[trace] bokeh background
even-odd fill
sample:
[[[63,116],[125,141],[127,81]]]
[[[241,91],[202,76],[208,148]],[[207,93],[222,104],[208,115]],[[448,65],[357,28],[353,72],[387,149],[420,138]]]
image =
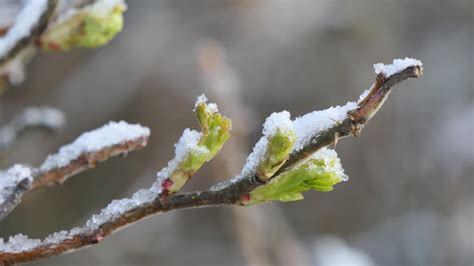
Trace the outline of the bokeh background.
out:
[[[371,265],[474,265],[474,147],[473,143],[474,111],[473,84],[474,65],[474,5],[472,0],[429,1],[363,0],[285,0],[263,1],[239,0],[227,1],[205,0],[129,0],[123,31],[109,45],[95,50],[75,50],[65,53],[40,53],[28,67],[28,76],[23,85],[10,88],[0,98],[0,122],[4,123],[26,106],[49,105],[64,110],[68,122],[65,130],[53,135],[44,131],[29,131],[9,150],[1,155],[0,168],[6,168],[15,163],[40,164],[46,156],[84,132],[112,120],[124,120],[149,126],[152,132],[148,147],[125,158],[115,158],[71,179],[61,187],[53,187],[28,194],[22,205],[0,224],[0,238],[21,232],[40,239],[53,232],[80,225],[114,199],[129,196],[135,191],[152,183],[156,173],[173,155],[173,146],[185,127],[198,127],[192,113],[195,98],[203,92],[234,120],[235,137],[216,159],[205,165],[185,190],[200,189],[238,173],[253,145],[260,136],[263,119],[274,111],[289,110],[294,116],[354,100],[375,80],[372,63],[390,63],[393,58],[416,57],[424,62],[424,74],[420,79],[406,81],[396,88],[383,108],[369,124],[358,139],[344,139],[336,147],[350,181],[339,184],[330,193],[308,192],[303,201],[282,204],[276,203],[247,208],[231,208],[225,207],[177,211],[158,215],[140,222],[106,239],[97,246],[35,263],[30,265]]]

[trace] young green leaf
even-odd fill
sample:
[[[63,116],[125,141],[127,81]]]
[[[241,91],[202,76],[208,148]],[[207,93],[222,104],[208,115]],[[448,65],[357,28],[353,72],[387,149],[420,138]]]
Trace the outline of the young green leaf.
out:
[[[212,159],[220,150],[230,136],[231,124],[231,120],[225,117],[219,113],[215,104],[208,104],[203,100],[198,100],[195,110],[197,119],[202,129],[200,133],[195,131],[187,130],[181,139],[189,139],[185,141],[180,141],[177,145],[177,150],[180,148],[179,145],[187,145],[183,150],[182,154],[177,155],[178,158],[175,166],[157,175],[168,178],[167,187],[168,193],[176,193],[204,163]]]
[[[334,185],[342,181],[348,180],[344,173],[338,157],[335,151],[324,148],[311,156],[307,161],[275,177],[268,183],[253,190],[250,194],[250,199],[242,204],[251,205],[269,201],[293,201],[303,199],[302,193],[311,189],[319,191],[331,191]]]
[[[288,157],[293,147],[293,145],[296,139],[296,135],[292,129],[283,127],[277,127],[275,133],[268,137],[268,141],[266,150],[262,161],[258,165],[256,171],[257,176],[262,179],[268,179],[284,164]]]
[[[118,33],[122,30],[123,24],[123,12],[127,9],[122,0],[100,0],[82,8],[72,10],[63,17],[59,17],[57,22],[50,25],[47,31],[43,33],[38,43],[41,48],[45,50],[62,51],[68,50],[74,47],[95,48],[107,44]]]

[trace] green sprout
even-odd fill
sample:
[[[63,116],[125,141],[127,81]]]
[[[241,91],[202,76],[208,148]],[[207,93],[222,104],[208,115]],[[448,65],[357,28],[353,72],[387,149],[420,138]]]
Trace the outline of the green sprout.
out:
[[[167,188],[170,194],[179,191],[181,188],[189,179],[204,163],[212,159],[221,149],[224,144],[230,137],[231,124],[231,120],[221,115],[217,110],[214,104],[206,104],[203,100],[202,102],[198,102],[195,110],[197,119],[202,129],[197,143],[193,148],[189,149],[172,173],[168,177],[171,182],[170,186]]]
[[[293,147],[293,145],[296,139],[296,135],[292,129],[282,127],[278,127],[275,133],[268,138],[268,142],[266,151],[263,159],[258,165],[256,171],[257,176],[262,179],[266,180],[273,176],[278,169],[285,163]]]
[[[303,199],[302,193],[311,189],[324,192],[332,190],[334,185],[342,181],[347,180],[347,176],[343,173],[342,167],[335,151],[327,149],[324,149],[316,153],[305,162],[273,178],[268,183],[257,188],[250,193],[249,200],[242,203],[246,205],[252,205],[269,201],[294,201]]]
[[[111,4],[110,1],[100,0],[95,3],[73,11],[73,13],[64,18],[59,18],[57,23],[53,23],[47,31],[43,33],[39,41],[40,47],[45,50],[60,51],[65,51],[75,47],[94,48],[102,46],[108,43],[118,33],[123,29],[123,13],[126,9],[126,5],[122,1],[118,0]]]

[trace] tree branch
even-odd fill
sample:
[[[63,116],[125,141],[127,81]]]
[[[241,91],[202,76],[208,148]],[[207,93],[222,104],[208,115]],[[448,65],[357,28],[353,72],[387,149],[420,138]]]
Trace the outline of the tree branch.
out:
[[[35,190],[44,187],[54,185],[61,185],[70,177],[87,170],[94,168],[97,163],[105,161],[113,156],[124,155],[130,152],[142,149],[147,145],[148,136],[145,137],[141,137],[110,146],[94,152],[85,153],[81,155],[76,159],[71,161],[66,166],[45,171],[39,170],[34,179],[31,190]]]
[[[371,119],[383,104],[394,86],[403,81],[410,78],[416,78],[422,75],[422,66],[413,66],[405,69],[400,72],[396,73],[389,77],[385,77],[382,73],[377,75],[376,80],[369,92],[358,104],[357,109],[348,112],[348,117],[342,121],[338,121],[334,126],[312,137],[308,144],[301,149],[292,153],[286,163],[279,170],[276,175],[280,174],[305,160],[313,153],[324,147],[335,144],[341,139],[352,135],[358,137],[366,123]]]
[[[29,0],[20,12],[15,23],[0,40],[0,68],[7,64],[8,61],[18,55],[21,51],[27,47],[46,29],[48,22],[52,15],[57,5],[58,0]],[[40,11],[40,14],[35,12]]]
[[[70,160],[64,163],[54,161],[55,155],[50,156],[39,168],[31,169],[31,178],[18,180],[15,188],[4,192],[0,186],[0,221],[8,215],[21,201],[22,196],[29,192],[46,186],[59,185],[63,183],[70,177],[84,171],[95,167],[96,163],[104,161],[111,157],[126,154],[132,151],[138,150],[146,146],[148,139],[149,133],[148,129],[143,129],[140,135],[133,135],[129,138],[124,138],[119,140],[115,143],[111,143],[98,149],[90,151],[83,149],[77,155],[70,158]],[[72,147],[75,149],[82,149],[77,144],[81,137],[75,142],[60,149],[65,149],[70,151]],[[89,136],[101,137],[97,135],[103,134],[98,130],[83,134],[82,136]],[[5,177],[0,174],[0,178],[7,178]],[[52,161],[56,164],[51,164]]]
[[[131,198],[114,201],[98,215],[94,215],[82,228],[75,228],[68,232],[64,231],[52,235],[43,241],[31,239],[25,239],[25,236],[20,235],[13,238],[0,249],[0,261],[6,264],[31,261],[37,260],[73,251],[77,249],[99,243],[103,238],[120,230],[126,226],[130,225],[140,220],[158,213],[179,209],[226,205],[245,205],[250,192],[265,184],[258,180],[257,175],[253,173],[227,183],[218,185],[205,191],[173,194],[162,197],[162,193],[167,193],[163,183],[155,184],[150,188],[138,191]],[[307,160],[311,154],[326,146],[337,142],[340,138],[352,135],[358,137],[363,127],[381,106],[387,97],[392,87],[406,79],[419,77],[422,73],[421,61],[420,65],[410,66],[401,69],[394,74],[387,77],[383,73],[379,73],[376,81],[367,95],[360,100],[356,108],[348,112],[345,119],[341,122],[337,122],[333,126],[316,133],[304,147],[293,152],[288,160],[270,179],[274,178],[289,169]],[[27,247],[18,249],[13,247],[16,241],[29,241]]]

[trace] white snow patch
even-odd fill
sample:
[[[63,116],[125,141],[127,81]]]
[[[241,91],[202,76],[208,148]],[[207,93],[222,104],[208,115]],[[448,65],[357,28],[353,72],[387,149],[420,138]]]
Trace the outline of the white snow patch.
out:
[[[243,168],[240,175],[238,176],[237,180],[241,178],[247,176],[251,174],[254,174],[258,165],[264,156],[267,148],[268,142],[268,141],[267,137],[262,137],[256,144],[253,148],[252,153],[247,157],[246,162],[246,163]]]
[[[216,104],[215,103],[211,103],[207,105],[208,110],[212,113],[214,113],[218,112],[218,108]]]
[[[131,198],[126,198],[117,200],[113,200],[107,207],[101,210],[100,214],[93,215],[86,223],[85,228],[80,229],[85,231],[90,230],[95,230],[99,228],[99,226],[116,218],[122,215],[126,212],[132,210],[132,209],[153,201],[162,191],[161,185],[159,182],[155,182],[150,188],[146,189],[141,189],[135,192]]]
[[[1,252],[10,253],[17,253],[29,250],[41,244],[41,240],[37,239],[31,239],[26,236],[27,235],[20,234],[18,234],[14,236],[10,236],[8,241],[5,243],[3,239],[4,238],[0,238],[0,250]]]
[[[341,163],[336,151],[332,149],[325,147],[324,147],[319,150],[311,155],[311,158],[316,159],[323,159],[325,162],[324,167],[326,172],[335,172],[343,181],[347,181],[348,180],[348,176],[344,173],[344,170]]]
[[[390,77],[392,75],[400,72],[409,67],[418,66],[422,66],[423,64],[422,62],[416,59],[406,57],[405,59],[394,59],[392,63],[393,64],[384,65],[386,64],[380,63],[374,64],[374,68],[375,72],[377,75],[381,73],[386,77]]]
[[[205,95],[206,94],[200,94],[202,95],[198,96],[195,104],[195,108],[199,105],[203,103],[205,103],[209,100],[208,99]]]
[[[257,143],[254,147],[252,152],[247,158],[246,163],[241,173],[239,178],[246,176],[255,172],[258,165],[263,158],[266,152],[269,139],[275,134],[278,129],[285,131],[293,131],[293,123],[290,118],[290,113],[287,111],[273,113],[267,118],[263,126],[263,136]]]
[[[13,48],[15,44],[22,39],[30,35],[33,28],[34,28],[47,7],[47,0],[28,0],[25,6],[20,12],[17,17],[14,25],[8,30],[7,34],[0,39],[0,58],[4,56]]]
[[[63,231],[56,232],[46,237],[43,243],[48,244],[56,244],[62,241],[67,239],[72,238],[68,231],[63,230]]]
[[[210,188],[210,190],[214,191],[219,190],[230,185],[247,176],[255,174],[256,169],[258,165],[262,160],[266,152],[269,138],[277,132],[278,128],[284,131],[293,131],[293,123],[290,118],[290,113],[287,111],[273,113],[267,118],[263,126],[263,135],[256,144],[253,148],[252,153],[247,157],[246,162],[240,174],[234,177],[230,180],[226,182],[222,182]]]
[[[18,184],[26,178],[31,183],[33,179],[31,169],[22,165],[17,164],[7,170],[0,173],[0,205],[4,203],[9,195],[13,192]]]
[[[40,170],[44,172],[53,169],[60,168],[69,164],[72,160],[76,159],[81,155],[85,153],[94,152],[105,148],[125,142],[135,140],[142,137],[147,137],[150,133],[149,129],[138,124],[129,124],[123,121],[118,122],[111,122],[97,129],[84,133],[80,136],[72,143],[61,147],[58,153],[48,156],[44,163],[41,165]]]
[[[198,96],[194,107],[194,111],[196,110],[197,106],[203,103],[207,103],[208,99],[205,95],[206,94],[200,94],[202,95]],[[211,113],[215,113],[218,112],[218,106],[214,103],[210,103],[206,105],[208,109]]]
[[[105,208],[101,210],[100,214],[95,214],[87,221],[85,226],[81,227],[75,227],[68,231],[55,232],[47,237],[42,241],[39,239],[30,239],[26,236],[21,234],[10,237],[6,244],[1,237],[0,240],[0,252],[9,253],[17,253],[33,249],[42,245],[55,245],[60,243],[65,240],[70,239],[77,235],[96,230],[102,225],[115,219],[134,208],[141,206],[147,203],[151,203],[162,191],[160,184],[156,182],[153,186],[147,189],[142,189],[134,193],[132,197],[118,200],[114,200]]]
[[[370,89],[367,89],[360,95],[358,100],[357,103],[358,104],[362,102],[369,94],[372,88],[368,88]]]
[[[179,140],[175,145],[175,157],[170,161],[169,161],[167,166],[157,173],[158,182],[161,182],[167,178],[175,171],[178,166],[183,160],[187,154],[194,150],[195,151],[199,151],[204,153],[209,151],[206,147],[198,145],[198,143],[202,135],[203,134],[199,132],[188,128],[184,130],[183,134]],[[203,94],[198,96],[194,107],[194,111],[197,107],[197,106],[208,101],[207,97]],[[208,110],[213,113],[218,112],[218,108],[215,103],[211,103],[207,105]]]
[[[286,131],[290,130],[291,132],[293,129],[293,123],[290,118],[291,114],[288,111],[284,110],[286,111],[272,113],[269,117],[267,117],[265,122],[263,126],[263,135],[267,137],[269,137],[275,134],[278,128],[279,129]]]
[[[293,148],[293,152],[297,151],[301,149],[308,144],[312,137],[318,135],[322,131],[327,129],[333,126],[347,118],[347,112],[353,110],[357,108],[357,102],[349,102],[342,106],[331,107],[327,109],[318,111],[314,111],[312,112],[297,118],[294,120],[293,125],[297,136],[297,140]]]
[[[201,133],[188,128],[184,130],[183,134],[179,140],[175,145],[175,157],[170,161],[169,161],[167,166],[157,173],[158,180],[163,180],[167,178],[175,171],[178,166],[189,152],[193,150],[198,150],[207,151],[207,149],[198,145],[199,140],[201,136]]]

